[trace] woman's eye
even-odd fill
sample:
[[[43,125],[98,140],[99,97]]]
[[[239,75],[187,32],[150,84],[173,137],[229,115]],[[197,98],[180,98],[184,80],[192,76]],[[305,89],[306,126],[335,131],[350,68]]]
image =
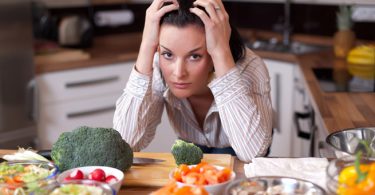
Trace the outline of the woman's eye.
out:
[[[202,55],[195,54],[191,55],[191,59],[194,60],[198,60],[202,57],[200,56]]]
[[[162,56],[166,59],[171,59],[172,58],[172,54],[169,52],[162,52]]]

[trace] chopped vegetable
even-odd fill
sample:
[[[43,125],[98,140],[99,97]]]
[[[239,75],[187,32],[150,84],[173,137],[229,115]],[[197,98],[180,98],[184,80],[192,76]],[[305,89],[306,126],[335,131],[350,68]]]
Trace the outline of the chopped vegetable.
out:
[[[55,169],[50,170],[46,168],[42,167],[42,164],[8,164],[7,162],[0,163],[0,184],[6,184],[0,186],[0,195],[15,195],[30,194],[31,192],[36,195],[42,191],[41,187],[47,185],[51,180],[46,179],[56,171]]]
[[[112,184],[117,182],[118,180],[115,176],[111,175],[109,175],[105,178],[105,182],[109,184]]]
[[[101,169],[96,169],[90,173],[88,177],[89,179],[99,181],[105,181],[106,176],[104,171]]]
[[[337,195],[355,195],[359,194],[364,195],[375,195],[375,162],[368,164],[360,164],[359,158],[361,156],[357,154],[356,160],[354,165],[346,167],[340,172],[338,180],[339,185],[337,191]]]
[[[109,175],[107,176],[103,169],[98,168],[94,170],[87,175],[84,174],[80,169],[76,169],[71,172],[68,176],[63,179],[67,181],[72,180],[76,180],[87,179],[96,181],[103,182],[110,184],[117,182],[119,180],[113,175]]]
[[[84,179],[84,175],[82,171],[78,169],[77,169],[73,171],[69,174],[69,179],[79,179],[77,180],[81,179]]]
[[[180,188],[179,189],[175,181],[171,181],[166,185],[158,190],[150,194],[153,195],[209,195],[208,193],[203,187],[199,186],[184,186]]]
[[[187,165],[183,164],[176,168],[173,173],[173,177],[176,181],[188,184],[197,185],[209,185],[221,183],[228,181],[230,179],[232,171],[228,168],[224,168],[220,170],[214,166],[209,164],[205,162],[202,162],[198,164],[199,165],[188,167]]]
[[[5,155],[4,154],[3,159],[7,160],[8,161],[36,161],[49,162],[49,160],[38,154],[34,151],[30,149],[19,148],[17,152],[13,154]]]
[[[65,185],[55,189],[50,195],[104,195],[104,192],[100,187],[92,186],[77,184],[68,184],[66,185]]]

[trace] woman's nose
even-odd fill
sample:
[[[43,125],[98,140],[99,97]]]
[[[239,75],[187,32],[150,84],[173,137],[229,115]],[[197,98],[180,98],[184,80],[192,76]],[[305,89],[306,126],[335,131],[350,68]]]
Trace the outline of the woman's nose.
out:
[[[179,78],[185,76],[187,74],[184,60],[176,60],[174,71],[175,76]]]

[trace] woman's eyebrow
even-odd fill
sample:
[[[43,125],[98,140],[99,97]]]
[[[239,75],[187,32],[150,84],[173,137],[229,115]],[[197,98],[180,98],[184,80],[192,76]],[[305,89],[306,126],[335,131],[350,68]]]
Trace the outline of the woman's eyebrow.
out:
[[[168,51],[172,51],[166,47],[162,45],[159,46],[161,47]]]
[[[189,50],[189,53],[193,53],[203,48],[203,46],[199,46],[201,47],[198,47],[194,49],[193,48],[190,52]],[[159,46],[168,51],[172,51],[166,47],[162,45]]]
[[[189,53],[193,53],[203,48],[202,46],[197,48],[196,48],[190,51],[189,52]]]

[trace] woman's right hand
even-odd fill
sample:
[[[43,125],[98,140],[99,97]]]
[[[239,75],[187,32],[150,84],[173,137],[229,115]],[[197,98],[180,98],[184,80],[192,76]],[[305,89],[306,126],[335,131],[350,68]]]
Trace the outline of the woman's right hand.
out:
[[[152,71],[152,65],[154,53],[156,52],[159,42],[160,21],[164,14],[173,10],[177,10],[179,6],[177,0],[153,0],[152,4],[148,8],[146,11],[145,21],[141,45],[136,64],[137,71],[143,74],[150,74]],[[169,2],[171,4],[163,6],[164,4]]]
[[[150,5],[146,11],[145,22],[144,26],[142,43],[145,42],[148,46],[153,48],[157,48],[158,44],[159,37],[160,21],[162,17],[163,17],[165,13],[178,9],[178,5],[177,0],[154,0],[151,5]],[[173,4],[163,6],[164,3],[168,3],[169,2]]]

